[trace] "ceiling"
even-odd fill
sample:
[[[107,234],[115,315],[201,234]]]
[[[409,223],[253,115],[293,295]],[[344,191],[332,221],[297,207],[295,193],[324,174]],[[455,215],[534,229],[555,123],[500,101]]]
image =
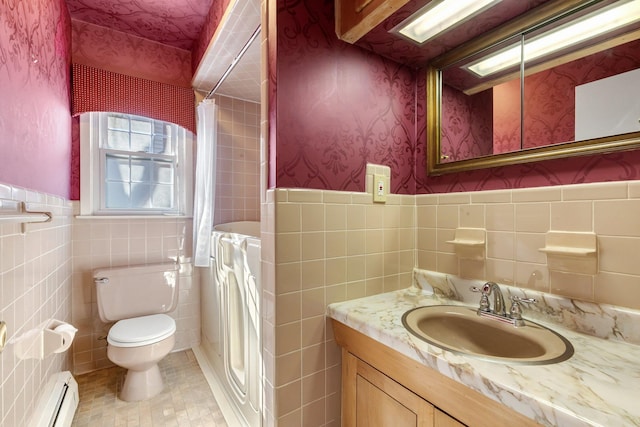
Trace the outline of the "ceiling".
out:
[[[214,0],[66,0],[71,18],[130,34],[170,46],[190,51],[198,38],[203,27],[209,10]],[[237,24],[227,25],[228,34],[222,36],[223,42],[214,43],[208,51],[194,79],[194,87],[200,91],[207,93],[217,85],[216,94],[258,102],[260,98],[260,56],[259,39],[238,58],[250,37],[255,31],[260,22],[260,14],[259,2],[254,1],[244,2],[231,0],[231,7],[238,9],[235,23],[244,23],[240,28]],[[253,15],[249,20],[245,13]],[[237,3],[242,3],[243,7],[237,7]],[[235,64],[230,72],[231,64]]]
[[[392,32],[394,28],[423,7],[428,2],[424,0],[411,0],[358,40],[355,44],[365,49],[373,51],[396,62],[418,68],[422,67],[438,56],[482,34],[487,32],[508,21],[551,0],[503,0],[475,15],[473,19],[467,19],[435,36],[422,45],[413,42]]]

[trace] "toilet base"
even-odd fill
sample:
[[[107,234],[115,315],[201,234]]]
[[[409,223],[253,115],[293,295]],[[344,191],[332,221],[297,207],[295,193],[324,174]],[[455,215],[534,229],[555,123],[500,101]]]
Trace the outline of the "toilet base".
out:
[[[129,370],[127,371],[123,387],[119,395],[120,400],[131,402],[146,400],[151,398],[162,392],[164,386],[162,377],[157,364],[144,371],[139,371]]]
[[[119,366],[127,369],[125,380],[122,389],[119,394],[119,398],[124,401],[139,401],[149,399],[159,394],[163,389],[163,379],[158,364],[173,348],[175,343],[175,335],[172,335],[156,343],[137,347],[120,347],[110,343],[107,348],[107,356],[110,361]]]

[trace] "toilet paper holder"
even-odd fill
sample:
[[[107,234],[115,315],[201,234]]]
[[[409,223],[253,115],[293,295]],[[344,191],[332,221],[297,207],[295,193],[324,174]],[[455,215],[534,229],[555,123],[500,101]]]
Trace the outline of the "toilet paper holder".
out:
[[[20,359],[43,359],[50,355],[63,352],[69,349],[73,341],[77,329],[70,324],[56,319],[49,319],[41,324],[37,327],[26,332],[17,338],[10,340],[14,345],[14,349],[16,356]]]

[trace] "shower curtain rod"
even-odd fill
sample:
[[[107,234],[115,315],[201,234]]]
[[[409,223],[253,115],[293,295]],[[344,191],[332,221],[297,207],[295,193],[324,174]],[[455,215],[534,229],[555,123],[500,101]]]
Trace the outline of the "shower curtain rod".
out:
[[[215,92],[221,85],[227,77],[233,70],[237,64],[244,54],[248,49],[259,34],[260,34],[261,28],[262,27],[258,26],[247,42],[240,51],[238,55],[237,55],[216,84],[207,95],[204,99],[210,99]]]

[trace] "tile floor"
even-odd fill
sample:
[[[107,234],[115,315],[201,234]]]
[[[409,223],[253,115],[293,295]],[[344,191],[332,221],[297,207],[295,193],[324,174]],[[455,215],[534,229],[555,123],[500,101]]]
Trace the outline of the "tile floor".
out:
[[[188,350],[170,354],[160,362],[160,367],[165,383],[165,388],[161,394],[147,401],[139,402],[126,402],[119,400],[116,396],[123,383],[125,370],[117,366],[76,376],[79,388],[80,402],[72,426],[77,427],[171,427],[228,427],[192,351]]]

